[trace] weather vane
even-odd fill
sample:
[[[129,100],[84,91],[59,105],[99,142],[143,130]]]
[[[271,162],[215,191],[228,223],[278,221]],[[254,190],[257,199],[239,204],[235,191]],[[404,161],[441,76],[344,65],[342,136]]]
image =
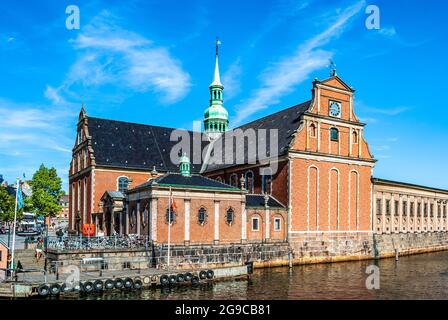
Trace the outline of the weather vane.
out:
[[[329,59],[330,65],[329,64],[330,70],[330,76],[332,77],[337,75],[336,66],[336,65],[332,59]]]
[[[216,40],[216,56],[218,56],[219,51],[219,47],[221,44],[221,40],[220,42],[219,37],[217,37]]]

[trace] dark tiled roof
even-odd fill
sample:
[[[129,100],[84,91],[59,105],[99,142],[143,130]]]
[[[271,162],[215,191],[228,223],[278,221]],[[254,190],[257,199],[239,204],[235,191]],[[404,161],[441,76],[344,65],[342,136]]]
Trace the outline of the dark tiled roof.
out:
[[[198,174],[193,174],[189,177],[186,177],[179,174],[169,173],[138,186],[130,191],[137,190],[147,187],[154,186],[168,186],[184,188],[203,189],[219,190],[234,191],[242,191],[239,189],[231,186],[217,181],[203,176]]]
[[[292,140],[294,134],[299,127],[300,122],[299,121],[301,115],[308,110],[311,104],[311,100],[307,102],[288,108],[267,116],[246,124],[236,129],[240,129],[244,131],[248,129],[254,129],[257,135],[260,129],[266,129],[266,155],[260,154],[257,155],[257,161],[268,159],[276,155],[271,153],[270,146],[270,129],[278,129],[278,157],[286,154]],[[233,140],[233,163],[236,163],[236,154],[237,150],[244,150],[244,163],[248,163],[248,144],[246,140],[243,147],[238,148],[235,139],[231,137]],[[225,157],[224,152],[222,152],[223,156],[222,164],[208,164],[206,171],[208,172],[234,166],[234,164],[225,164],[224,157]],[[225,151],[226,139],[228,136],[224,135],[215,142],[214,146],[221,147]],[[258,135],[256,139],[258,146]]]
[[[263,195],[250,194],[246,195],[246,207],[250,208],[251,207],[258,208],[263,207],[265,206],[265,202],[264,195]],[[274,198],[271,196],[269,196],[268,205],[271,208],[285,208],[285,206],[284,206]]]
[[[89,133],[92,137],[94,153],[97,165],[102,166],[132,169],[152,170],[154,165],[160,172],[178,172],[178,166],[170,161],[170,153],[178,141],[170,141],[170,135],[174,129],[170,128],[132,123],[103,119],[88,116]],[[286,153],[291,142],[294,132],[298,129],[300,116],[309,108],[311,100],[262,118],[244,125],[236,129],[245,130],[251,128],[256,130],[265,129],[267,133],[266,138],[267,153],[265,157],[257,157],[257,161],[271,157],[269,129],[278,129],[278,151],[280,156]],[[207,167],[206,171],[213,171],[234,165],[212,164]],[[202,165],[192,161],[191,168],[192,173],[199,173]],[[248,146],[245,142],[244,149],[244,162],[248,163]],[[193,132],[189,131],[191,145],[190,152],[197,151],[193,147]],[[193,154],[188,154],[191,160],[196,159],[201,159],[201,155]],[[201,140],[201,151],[207,146],[208,142]],[[234,140],[234,159],[237,149]],[[222,144],[224,151],[225,140]],[[216,142],[215,146],[220,145]]]
[[[141,169],[151,171],[154,165],[158,171],[166,172],[171,171],[178,171],[178,166],[170,161],[170,153],[173,147],[179,141],[170,141],[170,135],[174,129],[170,128],[132,123],[88,117],[88,123],[89,133],[92,137],[93,146],[95,158],[97,165],[102,166],[125,168],[130,169]],[[191,168],[192,172],[199,172],[201,165],[192,163]],[[193,142],[193,133],[188,131]],[[203,148],[207,142],[202,142]]]

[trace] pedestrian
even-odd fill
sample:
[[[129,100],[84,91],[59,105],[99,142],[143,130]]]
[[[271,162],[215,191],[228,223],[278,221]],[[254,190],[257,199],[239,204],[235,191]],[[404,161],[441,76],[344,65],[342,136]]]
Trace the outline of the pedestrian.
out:
[[[43,255],[43,242],[42,238],[38,238],[38,240],[35,251],[36,251],[35,255],[36,259],[36,262],[40,262],[39,261]]]
[[[62,229],[58,229],[58,232],[57,230],[56,234],[58,238],[58,241],[61,242],[63,241],[64,231],[63,233]]]

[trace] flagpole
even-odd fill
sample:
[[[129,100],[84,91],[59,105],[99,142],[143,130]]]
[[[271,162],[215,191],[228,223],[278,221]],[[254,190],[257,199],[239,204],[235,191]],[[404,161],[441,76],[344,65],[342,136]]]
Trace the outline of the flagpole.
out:
[[[18,193],[20,190],[20,179],[17,179],[17,187],[15,203],[15,208],[14,217],[13,230],[12,247],[11,260],[10,269],[13,265],[14,267],[14,256],[15,246],[16,228],[17,213],[18,201]],[[11,276],[12,278],[12,274],[11,272]]]
[[[171,211],[172,199],[171,201],[172,195],[171,187],[170,185],[169,192],[169,205],[168,224],[168,256],[167,261],[168,269],[170,266],[170,251],[171,233]]]

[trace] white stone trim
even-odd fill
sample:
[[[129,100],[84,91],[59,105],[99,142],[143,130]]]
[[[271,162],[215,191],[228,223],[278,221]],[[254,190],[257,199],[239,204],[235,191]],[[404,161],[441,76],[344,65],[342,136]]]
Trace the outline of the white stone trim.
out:
[[[359,230],[359,197],[360,194],[359,189],[360,185],[359,180],[360,180],[360,176],[358,171],[354,169],[353,169],[349,171],[348,182],[348,190],[349,188],[348,195],[349,195],[348,200],[348,220],[349,230],[351,230],[351,217],[352,213],[351,202],[352,198],[351,185],[351,175],[352,173],[356,173],[357,194],[356,195],[356,230]]]
[[[242,202],[242,213],[241,230],[241,239],[244,240],[242,241],[247,240],[247,210],[244,202]],[[216,217],[215,218],[216,220]],[[219,230],[218,231],[219,233]]]
[[[220,224],[219,217],[220,203],[219,201],[215,201],[214,206],[214,239],[215,241],[219,241],[219,222]]]
[[[307,177],[307,229],[309,232],[310,228],[310,169],[312,168],[316,168],[317,170],[317,178],[316,185],[317,183],[316,189],[317,187],[316,202],[316,230],[318,231],[320,226],[319,219],[319,204],[320,204],[319,200],[320,188],[319,190],[320,175],[320,171],[318,167],[314,165],[310,165],[308,168]]]
[[[251,230],[252,232],[256,232],[260,231],[260,218],[257,214],[257,216],[252,216],[251,219]],[[254,229],[253,226],[253,222],[254,220],[258,220],[258,229]]]
[[[83,217],[83,222],[85,225],[88,221],[87,212],[87,178],[84,178],[83,181],[83,209],[82,207],[83,213],[82,212]]]
[[[364,124],[354,122],[348,123],[345,120],[337,118],[318,118],[308,114],[307,114],[303,116],[303,120],[307,120],[316,121],[317,119],[321,122],[330,126],[340,127],[352,129],[357,129],[361,130],[364,126]]]
[[[157,230],[158,206],[158,202],[157,198],[152,198],[151,201],[151,238],[155,243],[157,240]]]
[[[346,233],[348,234],[353,233],[357,233],[357,234],[361,233],[372,234],[373,232],[372,230],[366,231],[361,231],[363,230],[357,231],[345,231],[342,230],[338,231],[292,231],[288,233],[293,234],[333,234],[331,233],[338,234],[342,234]]]
[[[128,187],[129,189],[129,184],[131,179],[130,177],[125,175],[120,175],[122,176],[118,176],[116,180],[116,191],[119,191],[119,180],[122,178],[126,178],[128,181]]]
[[[336,157],[328,156],[323,156],[310,154],[306,154],[300,153],[296,151],[290,151],[289,153],[290,157],[295,158],[308,160],[312,160],[326,162],[330,162],[348,164],[352,165],[365,166],[374,167],[375,164],[372,162],[357,160],[344,159]]]
[[[328,198],[329,204],[328,202],[329,209],[328,214],[329,230],[331,230],[331,179],[331,173],[333,170],[337,172],[337,198],[338,196],[337,203],[337,213],[336,211],[337,217],[337,230],[339,230],[340,226],[340,172],[336,167],[332,167],[329,171],[329,187]]]
[[[320,83],[321,84],[316,84],[316,87],[320,89],[325,89],[327,90],[336,92],[344,94],[351,96],[353,96],[353,92],[346,90],[341,89],[330,86]]]
[[[184,225],[184,240],[186,241],[190,241],[190,200],[185,200],[184,202],[185,206]]]
[[[94,213],[95,201],[95,168],[93,168],[91,172],[91,200],[91,214]]]
[[[266,239],[270,239],[270,211],[271,210],[267,209],[265,211],[265,237]]]
[[[137,235],[140,235],[141,231],[141,227],[140,210],[140,202],[137,202],[137,207],[136,212],[137,216],[136,220],[137,228],[137,232],[136,230]]]
[[[126,207],[126,212],[125,221],[126,225],[125,232],[127,234],[129,234],[130,229],[129,228],[129,221],[130,223],[129,216],[129,205],[127,202]]]

